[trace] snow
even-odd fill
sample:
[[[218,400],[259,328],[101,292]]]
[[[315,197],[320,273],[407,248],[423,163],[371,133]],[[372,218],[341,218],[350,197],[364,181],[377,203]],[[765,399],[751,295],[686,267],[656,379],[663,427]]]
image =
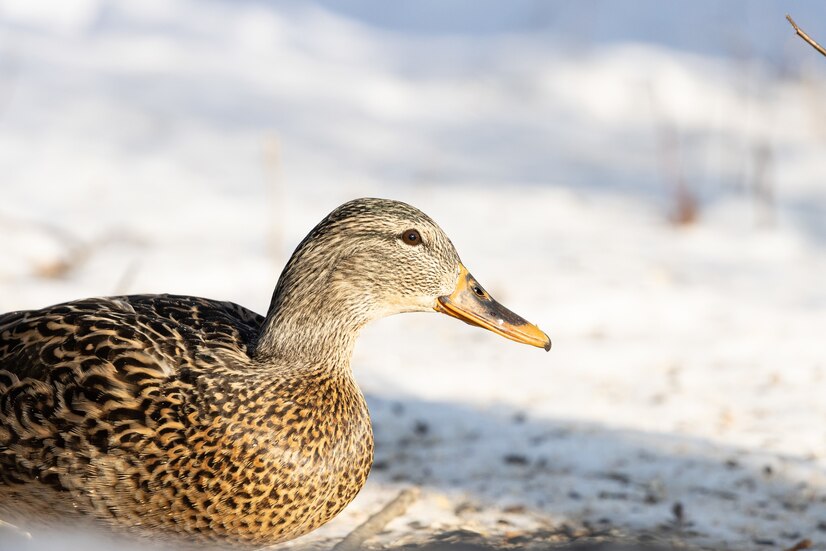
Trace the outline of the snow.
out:
[[[340,203],[357,196],[384,196],[411,202],[432,216],[449,234],[467,266],[495,298],[548,331],[555,345],[548,354],[436,315],[397,316],[369,326],[358,344],[352,367],[371,405],[377,440],[377,465],[364,491],[339,518],[293,545],[321,545],[343,535],[409,484],[422,486],[423,497],[373,543],[384,546],[461,528],[495,538],[568,524],[602,526],[712,548],[750,548],[767,539],[780,549],[804,538],[826,547],[826,363],[822,349],[826,317],[826,190],[824,183],[826,62],[793,34],[782,16],[787,8],[810,34],[826,39],[822,5],[728,2],[725,8],[594,2],[550,9],[526,1],[507,11],[490,3],[469,15],[427,3],[408,20],[364,2],[295,3],[77,0],[42,4],[16,0],[0,4],[0,311],[33,308],[85,296],[146,292],[173,292],[232,300],[263,313],[290,250],[319,219]],[[683,226],[670,223],[676,178],[684,181],[699,201],[698,222]],[[673,511],[678,501],[685,513],[681,524]],[[657,29],[643,23],[652,10]]]

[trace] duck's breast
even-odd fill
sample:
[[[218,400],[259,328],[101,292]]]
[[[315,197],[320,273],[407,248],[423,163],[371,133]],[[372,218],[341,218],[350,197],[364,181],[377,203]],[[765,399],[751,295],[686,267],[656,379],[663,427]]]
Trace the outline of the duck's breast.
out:
[[[208,539],[250,545],[267,545],[299,536],[327,522],[351,502],[366,481],[373,459],[373,439],[368,412],[362,394],[349,378],[330,377],[320,381],[292,380],[288,377],[275,380],[258,377],[235,382],[224,379],[210,391],[214,396],[208,408],[189,419],[201,418],[188,432],[182,462],[174,475],[191,481],[178,501],[187,504],[190,526],[197,527],[190,535],[205,535]]]

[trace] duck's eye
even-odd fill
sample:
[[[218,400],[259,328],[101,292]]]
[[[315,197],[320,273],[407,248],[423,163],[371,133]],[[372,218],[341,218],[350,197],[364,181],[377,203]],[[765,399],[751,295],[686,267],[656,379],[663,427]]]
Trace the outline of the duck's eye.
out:
[[[419,232],[415,229],[408,229],[403,232],[401,237],[403,242],[406,244],[413,246],[421,244],[422,240]]]

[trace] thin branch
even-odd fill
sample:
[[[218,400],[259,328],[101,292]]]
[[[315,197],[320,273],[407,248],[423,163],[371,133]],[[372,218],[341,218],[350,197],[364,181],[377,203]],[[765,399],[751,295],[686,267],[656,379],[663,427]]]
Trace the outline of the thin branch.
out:
[[[390,521],[403,514],[410,505],[418,498],[419,492],[417,488],[406,489],[399,493],[397,497],[382,509],[356,528],[342,540],[334,546],[332,551],[359,551],[363,549],[363,544],[366,540],[380,532]]]
[[[123,295],[127,295],[132,287],[139,267],[139,264],[137,260],[133,260],[130,264],[128,264],[117,283],[112,294],[118,296]]]
[[[12,533],[14,536],[19,537],[26,540],[31,540],[32,538],[31,533],[28,532],[14,525],[0,519],[0,533],[4,532],[4,531]]]
[[[800,28],[795,22],[790,15],[787,14],[786,17],[795,30],[796,34],[809,44],[820,53],[826,57],[826,49],[819,44]]]

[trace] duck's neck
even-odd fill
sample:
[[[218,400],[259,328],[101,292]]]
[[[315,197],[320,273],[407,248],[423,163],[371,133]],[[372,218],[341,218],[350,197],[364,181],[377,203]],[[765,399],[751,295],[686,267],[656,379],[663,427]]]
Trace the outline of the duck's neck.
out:
[[[324,315],[323,306],[318,305],[322,310],[315,307],[311,311],[304,313],[278,311],[267,316],[263,330],[256,347],[255,356],[261,360],[286,360],[294,367],[348,369],[359,327],[355,328],[344,320],[331,316]]]
[[[329,271],[295,270],[296,266],[288,265],[277,286],[254,353],[256,358],[303,370],[349,371],[349,365],[356,339],[361,329],[372,318],[364,301],[359,301],[356,293],[347,293],[348,289],[332,281]]]

